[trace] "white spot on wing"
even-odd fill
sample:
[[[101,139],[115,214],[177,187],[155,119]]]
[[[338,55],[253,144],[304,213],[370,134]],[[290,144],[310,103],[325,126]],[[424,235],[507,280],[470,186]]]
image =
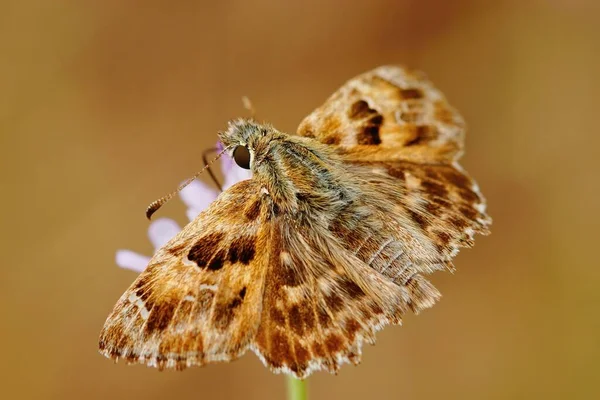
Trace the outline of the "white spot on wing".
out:
[[[188,259],[187,255],[186,257],[182,258],[182,261],[183,265],[190,266],[196,266],[196,264]]]

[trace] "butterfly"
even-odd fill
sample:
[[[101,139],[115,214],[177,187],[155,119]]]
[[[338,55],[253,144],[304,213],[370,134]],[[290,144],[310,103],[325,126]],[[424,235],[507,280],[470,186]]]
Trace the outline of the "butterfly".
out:
[[[463,151],[465,122],[423,74],[399,66],[382,66],[351,79],[301,122],[294,136],[252,119],[231,120],[226,131],[218,133],[223,146],[240,166],[252,170],[252,177],[227,189],[203,212],[154,255],[149,264],[117,302],[100,335],[99,351],[107,357],[156,367],[178,369],[220,361],[232,361],[251,349],[272,372],[284,372],[303,379],[317,369],[336,373],[343,363],[359,363],[363,342],[374,343],[376,332],[388,324],[400,324],[404,314],[430,308],[441,295],[425,277],[437,270],[453,270],[452,259],[461,247],[472,247],[474,234],[488,234],[491,221],[485,210],[486,204],[477,185],[457,162]]]

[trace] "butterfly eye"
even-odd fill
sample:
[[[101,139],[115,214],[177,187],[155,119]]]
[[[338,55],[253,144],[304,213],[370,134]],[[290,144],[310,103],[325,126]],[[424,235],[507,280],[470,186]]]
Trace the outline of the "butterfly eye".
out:
[[[238,145],[234,150],[233,155],[233,157],[238,166],[245,169],[250,169],[250,161],[251,157],[250,154],[249,149],[245,146]]]

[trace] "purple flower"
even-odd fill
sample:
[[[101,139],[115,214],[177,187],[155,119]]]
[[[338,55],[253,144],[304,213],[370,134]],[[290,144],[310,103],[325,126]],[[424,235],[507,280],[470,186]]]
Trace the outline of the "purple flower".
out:
[[[187,208],[186,215],[191,222],[200,212],[206,208],[216,199],[219,194],[217,190],[198,180],[194,180],[179,193],[181,200],[186,204]],[[155,250],[159,248],[165,244],[181,230],[181,227],[173,220],[169,218],[160,218],[150,223],[148,230],[148,236]],[[251,171],[241,168],[227,155],[223,155],[220,159],[221,167],[224,177],[224,181],[222,185],[224,191],[237,182],[251,178]],[[151,257],[146,256],[130,250],[118,250],[116,253],[116,263],[119,267],[132,270],[136,272],[142,272],[146,267]]]

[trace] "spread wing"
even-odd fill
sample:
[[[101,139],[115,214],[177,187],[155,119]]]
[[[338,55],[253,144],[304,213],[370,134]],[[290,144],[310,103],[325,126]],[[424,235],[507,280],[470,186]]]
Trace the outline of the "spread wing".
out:
[[[122,358],[131,363],[141,363],[160,368],[182,368],[214,361],[229,361],[245,352],[255,336],[259,324],[269,246],[267,241],[269,225],[266,221],[259,186],[250,179],[239,183],[226,191],[193,221],[154,255],[147,268],[123,295],[108,318],[101,333],[99,345],[102,354],[115,359]]]
[[[421,232],[436,245],[432,248],[412,247],[420,252],[435,255],[439,262],[450,265],[450,258],[457,253],[459,247],[472,245],[474,233],[488,234],[491,219],[486,213],[486,202],[474,180],[462,169],[457,160],[462,155],[465,130],[463,118],[448,103],[441,92],[420,73],[397,66],[382,66],[351,79],[339,89],[321,106],[304,119],[299,126],[297,133],[333,146],[346,162],[346,168],[353,180],[358,183],[356,177],[361,176],[360,187],[363,192],[376,191],[372,198],[383,198],[387,205],[387,212],[383,208],[380,218],[395,221],[395,231],[404,232],[413,224],[412,233],[403,235],[408,243]]]
[[[334,228],[312,227],[281,212],[253,179],[236,184],[225,192],[179,234],[157,252],[146,269],[123,295],[108,318],[100,335],[100,351],[108,357],[160,368],[184,368],[209,362],[233,360],[251,348],[273,372],[286,372],[301,378],[316,370],[337,371],[344,362],[359,362],[363,341],[373,342],[375,332],[388,323],[400,323],[402,315],[408,310],[416,311],[433,305],[439,294],[404,257],[387,258],[398,278],[396,283],[369,265],[372,254],[351,251],[351,243],[365,242],[369,231],[363,230],[350,235],[337,233]],[[399,269],[405,272],[400,278]]]
[[[458,159],[462,152],[465,128],[463,119],[448,103],[441,92],[430,83],[422,73],[415,72],[399,66],[382,66],[351,79],[340,88],[321,106],[304,119],[298,127],[297,133],[302,136],[314,138],[323,143],[338,146],[341,152],[349,153],[360,159],[373,161],[408,160],[417,162],[438,161],[442,160],[451,161]]]
[[[281,185],[300,184],[294,198],[277,200],[302,205],[296,215],[273,200],[255,179],[233,185],[153,257],[148,267],[121,297],[105,324],[100,339],[100,351],[107,356],[161,368],[181,368],[237,358],[250,348],[275,372],[288,372],[302,379],[318,368],[336,372],[343,362],[359,362],[363,342],[374,342],[374,333],[388,323],[399,324],[405,311],[417,312],[434,304],[440,294],[423,276],[449,266],[459,247],[471,245],[474,232],[486,234],[491,221],[485,212],[485,202],[476,185],[456,162],[462,150],[464,132],[462,118],[449,106],[439,91],[421,76],[398,67],[381,67],[351,80],[302,122],[297,133],[336,146],[335,160],[319,159],[321,169],[309,171],[324,180],[324,187],[302,186],[293,173],[299,154],[287,160],[276,159],[280,168],[290,165],[290,174],[272,177]],[[321,194],[310,191],[323,190],[337,198],[323,203]],[[320,151],[304,139],[307,153],[316,154]]]
[[[371,255],[354,253],[348,242],[365,242],[367,230],[355,232],[346,236],[334,234],[333,219],[329,228],[319,227],[297,226],[285,218],[278,218],[272,227],[270,264],[266,275],[262,317],[253,348],[259,358],[275,372],[286,372],[302,378],[317,370],[337,371],[344,362],[357,364],[360,360],[363,342],[374,343],[376,332],[387,324],[399,324],[404,313],[410,310],[417,311],[432,305],[439,296],[438,291],[414,268],[406,262],[406,258],[387,257],[388,264],[394,264],[392,270],[396,272],[401,269],[406,272],[404,277],[395,282],[372,268],[369,264]]]

